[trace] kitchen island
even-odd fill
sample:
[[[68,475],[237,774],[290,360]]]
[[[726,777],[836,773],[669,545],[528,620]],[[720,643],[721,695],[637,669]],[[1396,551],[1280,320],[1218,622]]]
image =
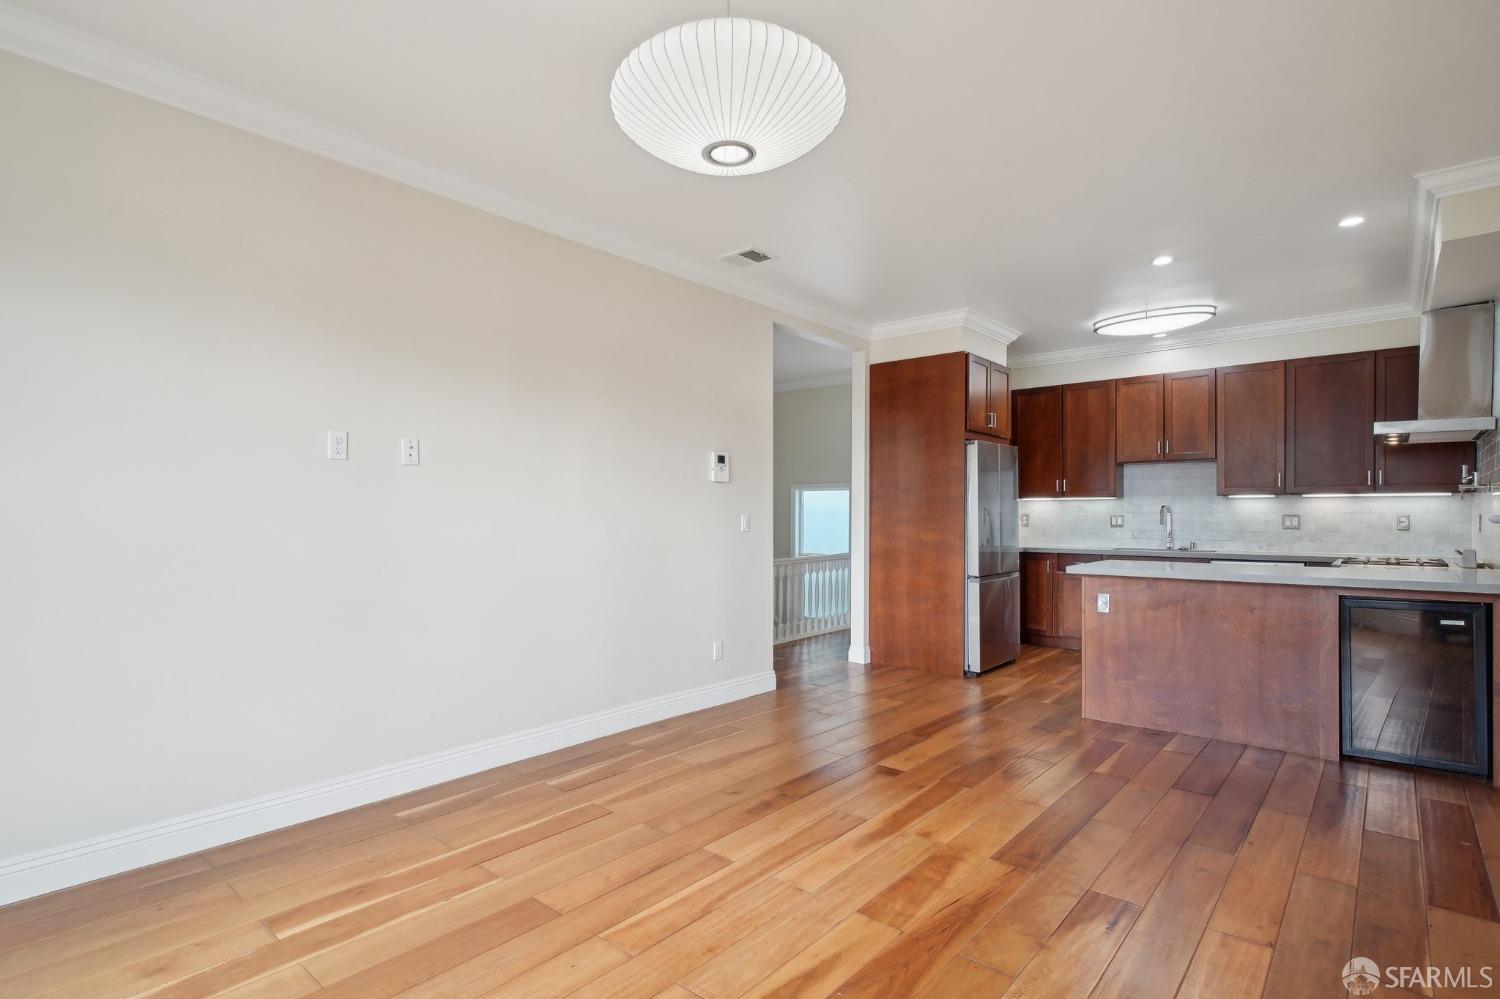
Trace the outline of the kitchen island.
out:
[[[1340,597],[1373,595],[1410,600],[1449,600],[1493,604],[1500,601],[1500,571],[1484,569],[1227,564],[1116,560],[1073,565],[1068,573],[1082,577],[1083,713],[1085,718],[1186,733],[1190,735],[1332,759],[1340,757]]]

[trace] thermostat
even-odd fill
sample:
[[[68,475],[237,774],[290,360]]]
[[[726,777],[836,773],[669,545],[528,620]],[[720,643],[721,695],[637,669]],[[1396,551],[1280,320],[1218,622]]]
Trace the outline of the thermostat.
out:
[[[718,483],[729,483],[730,477],[729,456],[725,453],[714,451],[710,453],[710,481]]]

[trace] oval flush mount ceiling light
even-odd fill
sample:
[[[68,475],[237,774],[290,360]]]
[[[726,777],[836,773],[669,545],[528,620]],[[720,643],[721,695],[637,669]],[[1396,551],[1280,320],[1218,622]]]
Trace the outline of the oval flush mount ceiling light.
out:
[[[1156,257],[1152,260],[1153,266],[1161,267],[1166,266],[1172,263],[1174,259],[1171,255],[1162,254]]]
[[[1217,309],[1215,305],[1187,305],[1174,307],[1151,309],[1104,318],[1094,322],[1093,328],[1096,334],[1108,336],[1138,336],[1162,334],[1195,325],[1215,317]]]
[[[1351,228],[1359,226],[1365,222],[1365,217],[1360,215],[1351,215],[1343,218],[1338,222],[1338,226],[1342,228]]]
[[[776,25],[744,18],[721,17],[685,23],[657,34],[626,56],[616,72],[611,89],[612,112],[621,128],[636,144],[665,162],[698,173],[726,176],[760,173],[791,162],[820,144],[840,121],[845,105],[844,81],[834,60],[809,39]]]

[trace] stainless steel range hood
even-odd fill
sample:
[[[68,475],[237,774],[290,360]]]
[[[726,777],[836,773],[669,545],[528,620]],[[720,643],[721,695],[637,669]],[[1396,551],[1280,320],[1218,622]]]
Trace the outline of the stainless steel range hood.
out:
[[[1500,399],[1495,379],[1497,330],[1495,302],[1433,310],[1421,316],[1417,420],[1374,423],[1373,434],[1386,443],[1471,442],[1497,426],[1497,403]]]

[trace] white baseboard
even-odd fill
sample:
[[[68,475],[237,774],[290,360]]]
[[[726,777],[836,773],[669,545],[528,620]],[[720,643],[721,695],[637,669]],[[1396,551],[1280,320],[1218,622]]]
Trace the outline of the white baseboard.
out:
[[[871,661],[871,653],[869,645],[851,645],[848,654],[848,658],[850,662],[862,664],[869,664]]]
[[[775,690],[775,674],[770,671],[674,693],[287,791],[0,861],[0,906],[247,838],[647,724]]]

